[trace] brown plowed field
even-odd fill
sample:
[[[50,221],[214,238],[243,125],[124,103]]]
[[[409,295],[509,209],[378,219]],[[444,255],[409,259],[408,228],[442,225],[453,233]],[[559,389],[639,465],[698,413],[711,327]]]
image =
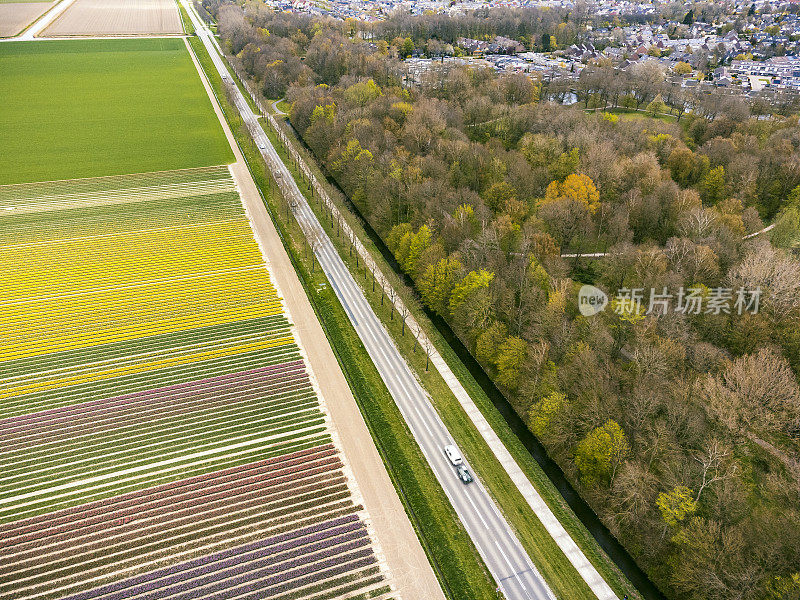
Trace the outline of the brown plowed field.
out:
[[[53,2],[25,2],[21,3],[0,3],[0,37],[10,37],[18,34],[28,25],[53,6]]]
[[[80,36],[101,36],[159,34],[179,34],[183,32],[178,11],[174,0],[77,0],[40,35],[47,37]]]

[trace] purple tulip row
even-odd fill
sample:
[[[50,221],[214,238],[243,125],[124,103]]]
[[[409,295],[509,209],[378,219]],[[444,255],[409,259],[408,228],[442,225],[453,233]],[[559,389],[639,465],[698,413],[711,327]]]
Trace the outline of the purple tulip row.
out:
[[[231,588],[237,588],[237,593],[259,590],[332,567],[348,561],[371,556],[373,551],[369,548],[341,556],[334,548],[299,562],[302,566],[289,570],[281,565],[263,566],[257,562],[234,569],[232,573],[226,572],[215,572],[199,580],[185,581],[166,590],[159,590],[155,587],[147,592],[152,595],[140,596],[141,600],[149,600],[169,595],[171,600],[187,600],[197,597],[199,585],[206,586],[202,591],[204,597],[216,600],[226,600],[230,595]],[[318,559],[325,559],[318,562],[310,562]]]
[[[39,548],[43,545],[48,545],[49,560],[59,560],[59,553],[67,559],[74,557],[78,550],[83,553],[99,550],[109,551],[113,548],[108,541],[109,533],[113,531],[115,538],[114,544],[125,548],[133,540],[139,545],[158,532],[163,537],[171,530],[176,536],[179,526],[193,528],[199,523],[205,523],[216,515],[226,517],[234,511],[238,513],[257,507],[266,507],[267,503],[277,503],[279,508],[281,500],[290,499],[294,504],[300,496],[343,484],[342,477],[319,476],[308,480],[292,482],[277,489],[247,486],[234,490],[233,494],[218,494],[207,503],[204,496],[194,502],[185,502],[166,505],[166,510],[160,509],[138,512],[128,523],[125,518],[115,515],[99,524],[76,531],[50,535],[25,544],[26,548],[19,545],[7,549],[14,553],[13,560],[10,556],[4,565],[0,565],[0,575],[7,571],[17,572],[40,563],[41,559]],[[163,530],[153,529],[160,524],[165,524]]]
[[[122,600],[134,597],[138,600],[152,600],[208,585],[205,591],[210,592],[226,589],[231,578],[239,576],[251,579],[272,575],[286,568],[286,565],[281,565],[288,557],[277,555],[275,549],[258,549],[229,559],[205,565],[124,590],[111,595],[104,596],[103,600]],[[328,540],[300,549],[292,566],[305,564],[325,559],[362,548],[369,544],[369,538],[362,532],[356,532],[356,536],[350,533],[351,539]]]
[[[210,386],[224,382],[251,378],[259,375],[291,368],[302,368],[302,360],[298,360],[250,370],[161,387],[110,398],[104,398],[87,402],[8,418],[0,420],[0,427],[4,431],[11,431],[18,427],[29,427],[34,424],[49,420],[55,417],[79,415],[109,405],[122,405],[134,402],[148,401],[163,394],[167,394],[177,391],[203,390]]]
[[[297,381],[299,385],[308,385],[308,380],[302,363],[292,362],[265,368],[271,371],[265,372],[242,374],[236,373],[218,381],[197,386],[195,382],[189,382],[176,387],[149,390],[150,396],[134,399],[124,396],[64,407],[50,411],[44,417],[42,413],[34,413],[39,416],[32,422],[10,426],[0,421],[0,441],[6,441],[46,434],[62,426],[66,429],[84,428],[88,425],[97,426],[103,418],[117,426],[115,421],[122,417],[126,418],[140,410],[152,411],[156,407],[174,408],[177,402],[190,399],[194,402],[204,397],[215,397],[225,390],[245,391],[250,388],[267,389],[280,385],[287,380]],[[3,448],[9,448],[7,442]]]
[[[334,536],[364,528],[357,515],[351,514],[303,528],[285,533],[213,554],[201,557],[190,561],[140,575],[132,578],[83,592],[69,597],[63,600],[86,600],[124,591],[126,597],[131,597],[130,588],[147,583],[153,583],[160,579],[169,577],[174,574],[183,573],[192,569],[232,557],[289,541],[295,539],[304,539],[319,535],[321,540],[328,536]]]
[[[345,573],[355,571],[378,562],[370,550],[362,553],[363,558],[358,559],[355,555],[346,558],[352,562],[342,564],[342,559],[328,561],[324,566],[321,564],[277,576],[268,580],[264,580],[250,584],[236,590],[237,594],[246,594],[237,596],[237,600],[259,600],[310,584],[317,583],[323,580]],[[226,600],[230,599],[230,593],[207,595],[201,596],[205,600]]]
[[[289,592],[309,585],[320,584],[320,582],[328,582],[330,586],[336,585],[336,576],[349,575],[343,579],[348,582],[360,579],[370,571],[374,573],[380,573],[380,567],[373,567],[366,572],[358,573],[363,569],[376,564],[377,560],[373,555],[368,557],[332,568],[320,573],[316,573],[285,583],[278,585],[263,591],[238,596],[236,600],[260,600]],[[296,591],[291,597],[299,598]],[[307,595],[301,591],[302,596]],[[380,575],[379,580],[384,578]],[[342,581],[341,577],[338,581]]]
[[[197,490],[203,491],[212,486],[241,480],[242,476],[250,476],[265,472],[281,472],[289,467],[336,454],[333,445],[326,444],[255,462],[197,476],[109,498],[47,514],[40,515],[26,519],[0,525],[0,547],[16,544],[19,536],[42,529],[48,529],[62,524],[81,521],[94,517],[131,507],[138,508],[144,502],[150,502]]]

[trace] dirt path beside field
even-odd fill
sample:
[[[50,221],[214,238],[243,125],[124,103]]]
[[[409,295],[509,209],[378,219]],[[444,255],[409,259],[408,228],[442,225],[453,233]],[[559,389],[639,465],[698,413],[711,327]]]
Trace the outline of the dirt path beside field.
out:
[[[381,459],[341,369],[264,205],[241,153],[197,61],[189,50],[237,160],[231,168],[252,226],[270,268],[270,274],[290,312],[298,342],[307,357],[310,368],[322,393],[322,400],[332,419],[348,464],[354,475],[366,509],[399,596],[406,600],[444,600],[444,595]]]

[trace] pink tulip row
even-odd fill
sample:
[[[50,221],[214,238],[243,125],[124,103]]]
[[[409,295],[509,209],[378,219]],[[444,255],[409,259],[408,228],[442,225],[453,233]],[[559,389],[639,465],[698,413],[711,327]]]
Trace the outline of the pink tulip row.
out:
[[[3,450],[10,453],[16,450],[27,451],[38,442],[43,442],[51,445],[60,440],[70,440],[76,434],[83,436],[93,434],[108,436],[113,435],[115,429],[150,423],[158,418],[163,420],[200,411],[208,411],[215,408],[228,409],[235,404],[243,405],[253,401],[259,401],[264,408],[278,407],[291,399],[291,393],[311,393],[312,389],[305,375],[287,374],[264,382],[248,382],[237,387],[230,386],[228,390],[208,390],[205,395],[192,394],[190,400],[166,397],[147,407],[147,411],[125,411],[118,415],[112,414],[101,420],[98,414],[97,420],[87,417],[84,423],[77,422],[66,426],[55,426],[49,431],[42,427],[35,435],[21,433],[5,444]]]
[[[127,414],[132,409],[150,408],[201,394],[209,395],[214,392],[246,382],[260,382],[285,373],[305,376],[302,360],[262,368],[158,388],[140,392],[52,409],[46,411],[0,420],[0,441],[8,440],[23,433],[27,434],[50,429],[57,425],[63,424],[79,426],[86,423],[91,423],[106,414],[114,414],[114,410],[124,410]]]

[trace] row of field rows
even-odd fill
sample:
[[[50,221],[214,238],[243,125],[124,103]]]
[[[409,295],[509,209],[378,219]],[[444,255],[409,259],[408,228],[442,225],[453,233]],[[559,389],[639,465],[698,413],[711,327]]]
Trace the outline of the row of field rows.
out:
[[[269,435],[276,435],[318,425],[323,421],[314,393],[301,368],[284,372],[251,374],[240,379],[190,388],[175,388],[150,396],[155,407],[141,416],[131,407],[131,415],[126,414],[125,406],[109,411],[111,416],[103,422],[90,426],[92,414],[102,418],[103,412],[92,411],[82,419],[72,410],[66,409],[52,415],[52,424],[48,419],[36,429],[38,435],[30,436],[24,422],[12,422],[0,428],[1,443],[0,460],[4,466],[0,476],[0,501],[83,478],[89,474],[96,476],[143,464],[162,461],[172,457]],[[184,397],[196,397],[194,403],[183,404]],[[69,427],[70,417],[84,424]],[[113,418],[119,414],[123,415],[118,421]]]
[[[136,204],[66,210],[56,212],[11,216],[0,210],[0,246],[40,243],[46,241],[90,239],[138,230],[157,230],[180,224],[221,222],[242,217],[243,209],[237,192],[197,196],[191,195],[162,200],[152,200],[144,204]]]
[[[5,341],[0,353],[0,361],[5,361],[168,333],[283,314],[282,302],[270,288],[264,270],[247,273],[215,274],[193,279],[192,286],[163,283],[137,295],[135,290],[130,290],[127,299],[124,293],[106,296],[99,294],[83,302],[74,299],[50,302],[36,310],[28,310],[24,307],[16,307],[0,317],[0,335]],[[231,281],[230,295],[226,297],[224,284]]]
[[[9,285],[2,290],[0,301],[7,302],[32,299],[68,293],[81,293],[185,275],[263,264],[263,260],[254,242],[247,221],[238,219],[229,219],[221,222],[183,224],[149,230],[129,231],[116,234],[0,247],[0,263],[9,274]]]
[[[219,581],[226,580],[225,589],[253,581],[264,584],[267,593],[281,573],[283,582],[329,568],[329,560],[335,556],[347,562],[350,552],[359,551],[359,557],[372,556],[368,537],[357,512],[361,508],[353,503],[337,452],[329,443],[273,458],[239,466],[0,526],[0,598],[9,598],[22,591],[28,598],[53,598],[73,594],[72,598],[166,598],[206,586],[208,594],[219,590]]]
[[[165,333],[124,341],[114,342],[8,361],[0,362],[0,386],[7,388],[22,380],[62,371],[81,370],[89,366],[116,363],[130,356],[141,356],[161,352],[169,352],[177,348],[186,348],[270,333],[280,333],[289,329],[289,322],[282,313],[267,317],[238,321],[231,323],[194,328],[188,331]]]
[[[300,354],[296,344],[286,343],[265,348],[226,353],[222,355],[217,354],[198,360],[162,365],[105,378],[97,378],[68,386],[51,388],[4,399],[0,408],[0,416],[4,419],[115,396],[232,373],[254,369],[300,359]]]
[[[12,216],[69,209],[99,207],[184,197],[188,195],[196,196],[229,192],[235,190],[232,178],[218,180],[164,185],[117,191],[108,191],[89,193],[67,194],[55,196],[42,197],[15,204],[8,204],[3,207],[4,211]]]
[[[41,198],[61,196],[69,194],[84,194],[101,193],[105,191],[116,192],[123,190],[163,185],[165,186],[190,183],[199,183],[230,178],[230,170],[225,166],[206,167],[115,176],[6,185],[0,185],[0,207]]]
[[[78,383],[90,375],[101,372],[108,373],[133,365],[147,363],[155,360],[194,355],[203,350],[234,348],[258,340],[279,340],[290,336],[288,323],[277,322],[279,326],[242,332],[230,331],[228,336],[215,339],[202,338],[198,340],[191,339],[190,335],[193,331],[187,332],[188,339],[178,340],[179,345],[149,349],[145,346],[141,346],[134,352],[107,358],[98,357],[98,360],[76,364],[72,361],[56,362],[56,356],[63,353],[45,355],[40,358],[49,357],[49,361],[31,361],[27,364],[46,365],[50,368],[19,372],[16,376],[3,368],[4,363],[0,363],[0,374],[8,376],[0,378],[0,392],[14,388],[23,394],[28,386],[44,386],[49,382]]]
[[[357,493],[334,442],[329,418],[321,405],[227,166],[0,187],[0,265],[9,284],[0,289],[0,552],[0,599],[75,600],[186,600],[197,598],[220,600],[388,600],[393,593]]]
[[[293,339],[288,329],[282,329],[260,332],[248,336],[179,347],[158,352],[143,353],[120,358],[115,362],[107,361],[81,366],[75,366],[64,369],[54,369],[41,374],[32,374],[0,381],[0,399],[14,397],[88,382],[108,379],[138,372],[149,371],[168,366],[197,362],[216,356],[220,357],[291,344]]]

